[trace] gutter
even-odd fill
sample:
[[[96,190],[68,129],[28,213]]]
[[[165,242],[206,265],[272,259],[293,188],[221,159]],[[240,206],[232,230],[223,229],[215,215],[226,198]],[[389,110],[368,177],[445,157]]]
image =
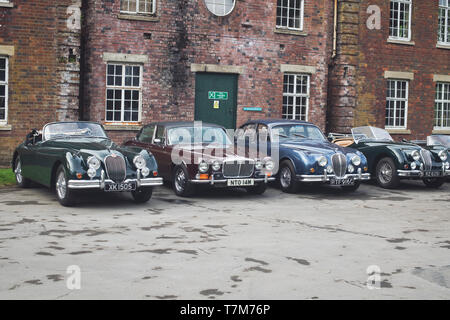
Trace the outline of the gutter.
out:
[[[334,14],[333,33],[333,49],[332,56],[333,60],[336,56],[337,54],[337,27],[338,9],[338,0],[334,0]]]

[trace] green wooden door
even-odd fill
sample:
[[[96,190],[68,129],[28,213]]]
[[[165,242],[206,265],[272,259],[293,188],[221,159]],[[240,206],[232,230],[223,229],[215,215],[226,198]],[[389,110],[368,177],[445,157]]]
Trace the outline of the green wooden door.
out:
[[[196,79],[195,102],[195,120],[200,121],[217,124],[229,129],[236,129],[237,98],[237,87],[238,75],[232,74],[206,73],[196,73]]]

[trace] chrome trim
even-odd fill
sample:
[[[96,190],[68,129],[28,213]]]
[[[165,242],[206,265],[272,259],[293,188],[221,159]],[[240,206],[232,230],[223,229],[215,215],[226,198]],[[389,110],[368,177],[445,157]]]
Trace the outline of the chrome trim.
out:
[[[417,177],[419,178],[424,177],[425,173],[424,172],[426,171],[422,170],[397,170],[398,175],[401,177]],[[442,174],[441,178],[442,177],[450,176],[450,170],[445,170],[445,167],[443,167]],[[429,170],[435,172],[438,170]],[[435,177],[438,178],[440,178],[439,177]]]
[[[425,171],[432,171],[433,163],[432,155],[430,151],[429,150],[421,149],[420,151],[420,155],[422,159],[424,165]]]
[[[127,165],[125,160],[123,156],[115,154],[110,154],[112,155],[107,155],[103,160],[104,165],[106,170],[107,175],[112,181],[111,172],[110,174],[111,169],[114,169],[112,173],[121,174],[123,177],[123,179],[126,179],[127,171]],[[115,168],[110,168],[111,164],[109,166],[108,163],[108,159],[115,159],[112,161],[118,160],[121,162],[116,162],[114,165],[118,166]],[[125,181],[123,180],[120,182],[115,182],[117,183],[121,183]],[[124,170],[123,171],[123,172],[120,171]]]
[[[343,153],[336,153],[332,155],[331,160],[331,165],[332,165],[335,176],[339,177],[340,178],[344,177],[347,171],[348,166],[346,154],[345,156]]]
[[[222,166],[222,173],[225,178],[230,179],[235,179],[250,178],[254,175],[255,171],[255,165],[256,161],[255,160],[247,159],[239,159],[235,158],[237,159],[227,159],[223,161]],[[228,165],[234,165],[239,166],[238,175],[236,176],[226,176],[225,173],[225,167]],[[253,167],[251,172],[249,175],[243,176],[241,174],[242,169],[242,165],[246,164],[246,162]]]
[[[116,183],[109,179],[104,180],[70,180],[68,183],[68,189],[97,189],[104,190],[105,183]],[[163,180],[160,176],[156,178],[148,178],[139,180],[140,182],[136,179],[128,179],[121,183],[127,183],[136,182],[140,187],[144,187],[159,186],[163,184]]]
[[[195,180],[190,180],[191,183],[196,184],[209,184],[213,185],[220,184],[226,184],[228,180],[234,180],[234,178],[230,178],[232,179],[228,179],[214,180],[215,179],[207,180],[201,180],[193,179]],[[267,176],[264,178],[235,178],[235,179],[239,180],[241,179],[248,180],[250,179],[255,181],[253,182],[263,182],[267,183],[268,182],[275,181],[275,177],[267,177]]]
[[[328,174],[320,175],[298,175],[296,176],[298,181],[305,182],[328,182],[333,178],[341,180],[342,179],[354,178],[357,181],[366,181],[371,179],[371,174],[369,173],[358,173],[354,174],[347,174],[343,177],[336,177],[333,173],[332,175]]]

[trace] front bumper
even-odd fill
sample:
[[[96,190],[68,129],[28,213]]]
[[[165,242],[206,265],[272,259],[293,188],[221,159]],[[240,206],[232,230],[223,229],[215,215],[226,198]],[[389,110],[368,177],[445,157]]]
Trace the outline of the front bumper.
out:
[[[398,175],[399,177],[414,178],[424,178],[425,176],[426,171],[420,170],[397,170]],[[443,169],[439,171],[441,174],[440,176],[432,177],[430,178],[441,178],[450,176],[450,170],[447,170]],[[439,172],[436,170],[432,171],[435,172]]]
[[[229,180],[235,180],[235,179],[218,179],[216,180],[212,178],[213,179],[208,180],[204,180],[196,179],[190,180],[191,183],[196,184],[209,184],[214,186],[215,185],[226,185]],[[265,178],[236,178],[237,181],[238,180],[252,180],[256,183],[267,183],[273,181],[275,181],[275,178],[266,176]]]
[[[80,190],[87,189],[97,189],[104,190],[106,183],[115,183],[114,181],[105,178],[105,174],[103,170],[100,179],[84,180],[69,180],[67,187],[70,189]],[[137,179],[128,179],[122,182],[125,183],[136,183],[138,188],[143,187],[151,187],[163,185],[163,180],[161,177],[149,178],[140,178],[140,173],[139,171]]]
[[[361,169],[359,169],[357,173],[353,174],[347,174],[343,177],[337,177],[333,174],[328,174],[327,175],[326,170],[324,175],[298,175],[296,176],[298,181],[303,182],[318,182],[325,183],[330,182],[331,179],[338,179],[340,180],[352,178],[356,181],[367,181],[371,179],[371,177],[370,173],[362,173]]]

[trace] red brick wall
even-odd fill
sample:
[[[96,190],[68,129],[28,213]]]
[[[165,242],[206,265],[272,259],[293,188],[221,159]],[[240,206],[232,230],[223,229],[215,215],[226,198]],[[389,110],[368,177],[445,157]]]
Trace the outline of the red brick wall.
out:
[[[66,23],[67,16],[66,8],[76,2],[71,0],[58,0],[56,4],[55,0],[13,0],[14,8],[0,8],[0,45],[9,45],[15,47],[15,54],[9,60],[9,109],[8,124],[12,129],[8,131],[0,130],[0,165],[9,165],[15,147],[22,142],[31,128],[42,128],[44,124],[52,121],[77,118],[78,100],[78,91],[72,87],[78,88],[78,61],[72,63],[68,62],[69,47],[75,49],[73,54],[78,55],[77,49],[79,45],[78,34],[67,30]]]
[[[85,20],[85,30],[87,35],[84,100],[85,119],[105,122],[105,81],[106,65],[102,58],[103,52],[149,55],[149,62],[144,65],[143,106],[142,123],[161,120],[190,120],[194,119],[195,75],[190,69],[191,64],[212,64],[245,66],[245,73],[239,76],[238,107],[238,125],[251,118],[262,117],[281,117],[283,84],[283,75],[280,71],[280,64],[310,65],[317,68],[317,73],[311,76],[311,92],[309,120],[324,128],[327,97],[327,82],[330,40],[329,36],[332,1],[306,1],[304,29],[308,36],[291,35],[274,33],[276,18],[276,0],[254,0],[238,1],[233,12],[228,17],[215,17],[208,11],[203,1],[173,0],[158,1],[158,22],[118,20],[120,0],[110,1],[99,1],[89,0]],[[243,111],[244,106],[258,106],[264,109],[263,113]],[[143,33],[151,33],[151,39],[144,40]],[[112,136],[131,135],[126,132],[121,133],[114,132]]]

